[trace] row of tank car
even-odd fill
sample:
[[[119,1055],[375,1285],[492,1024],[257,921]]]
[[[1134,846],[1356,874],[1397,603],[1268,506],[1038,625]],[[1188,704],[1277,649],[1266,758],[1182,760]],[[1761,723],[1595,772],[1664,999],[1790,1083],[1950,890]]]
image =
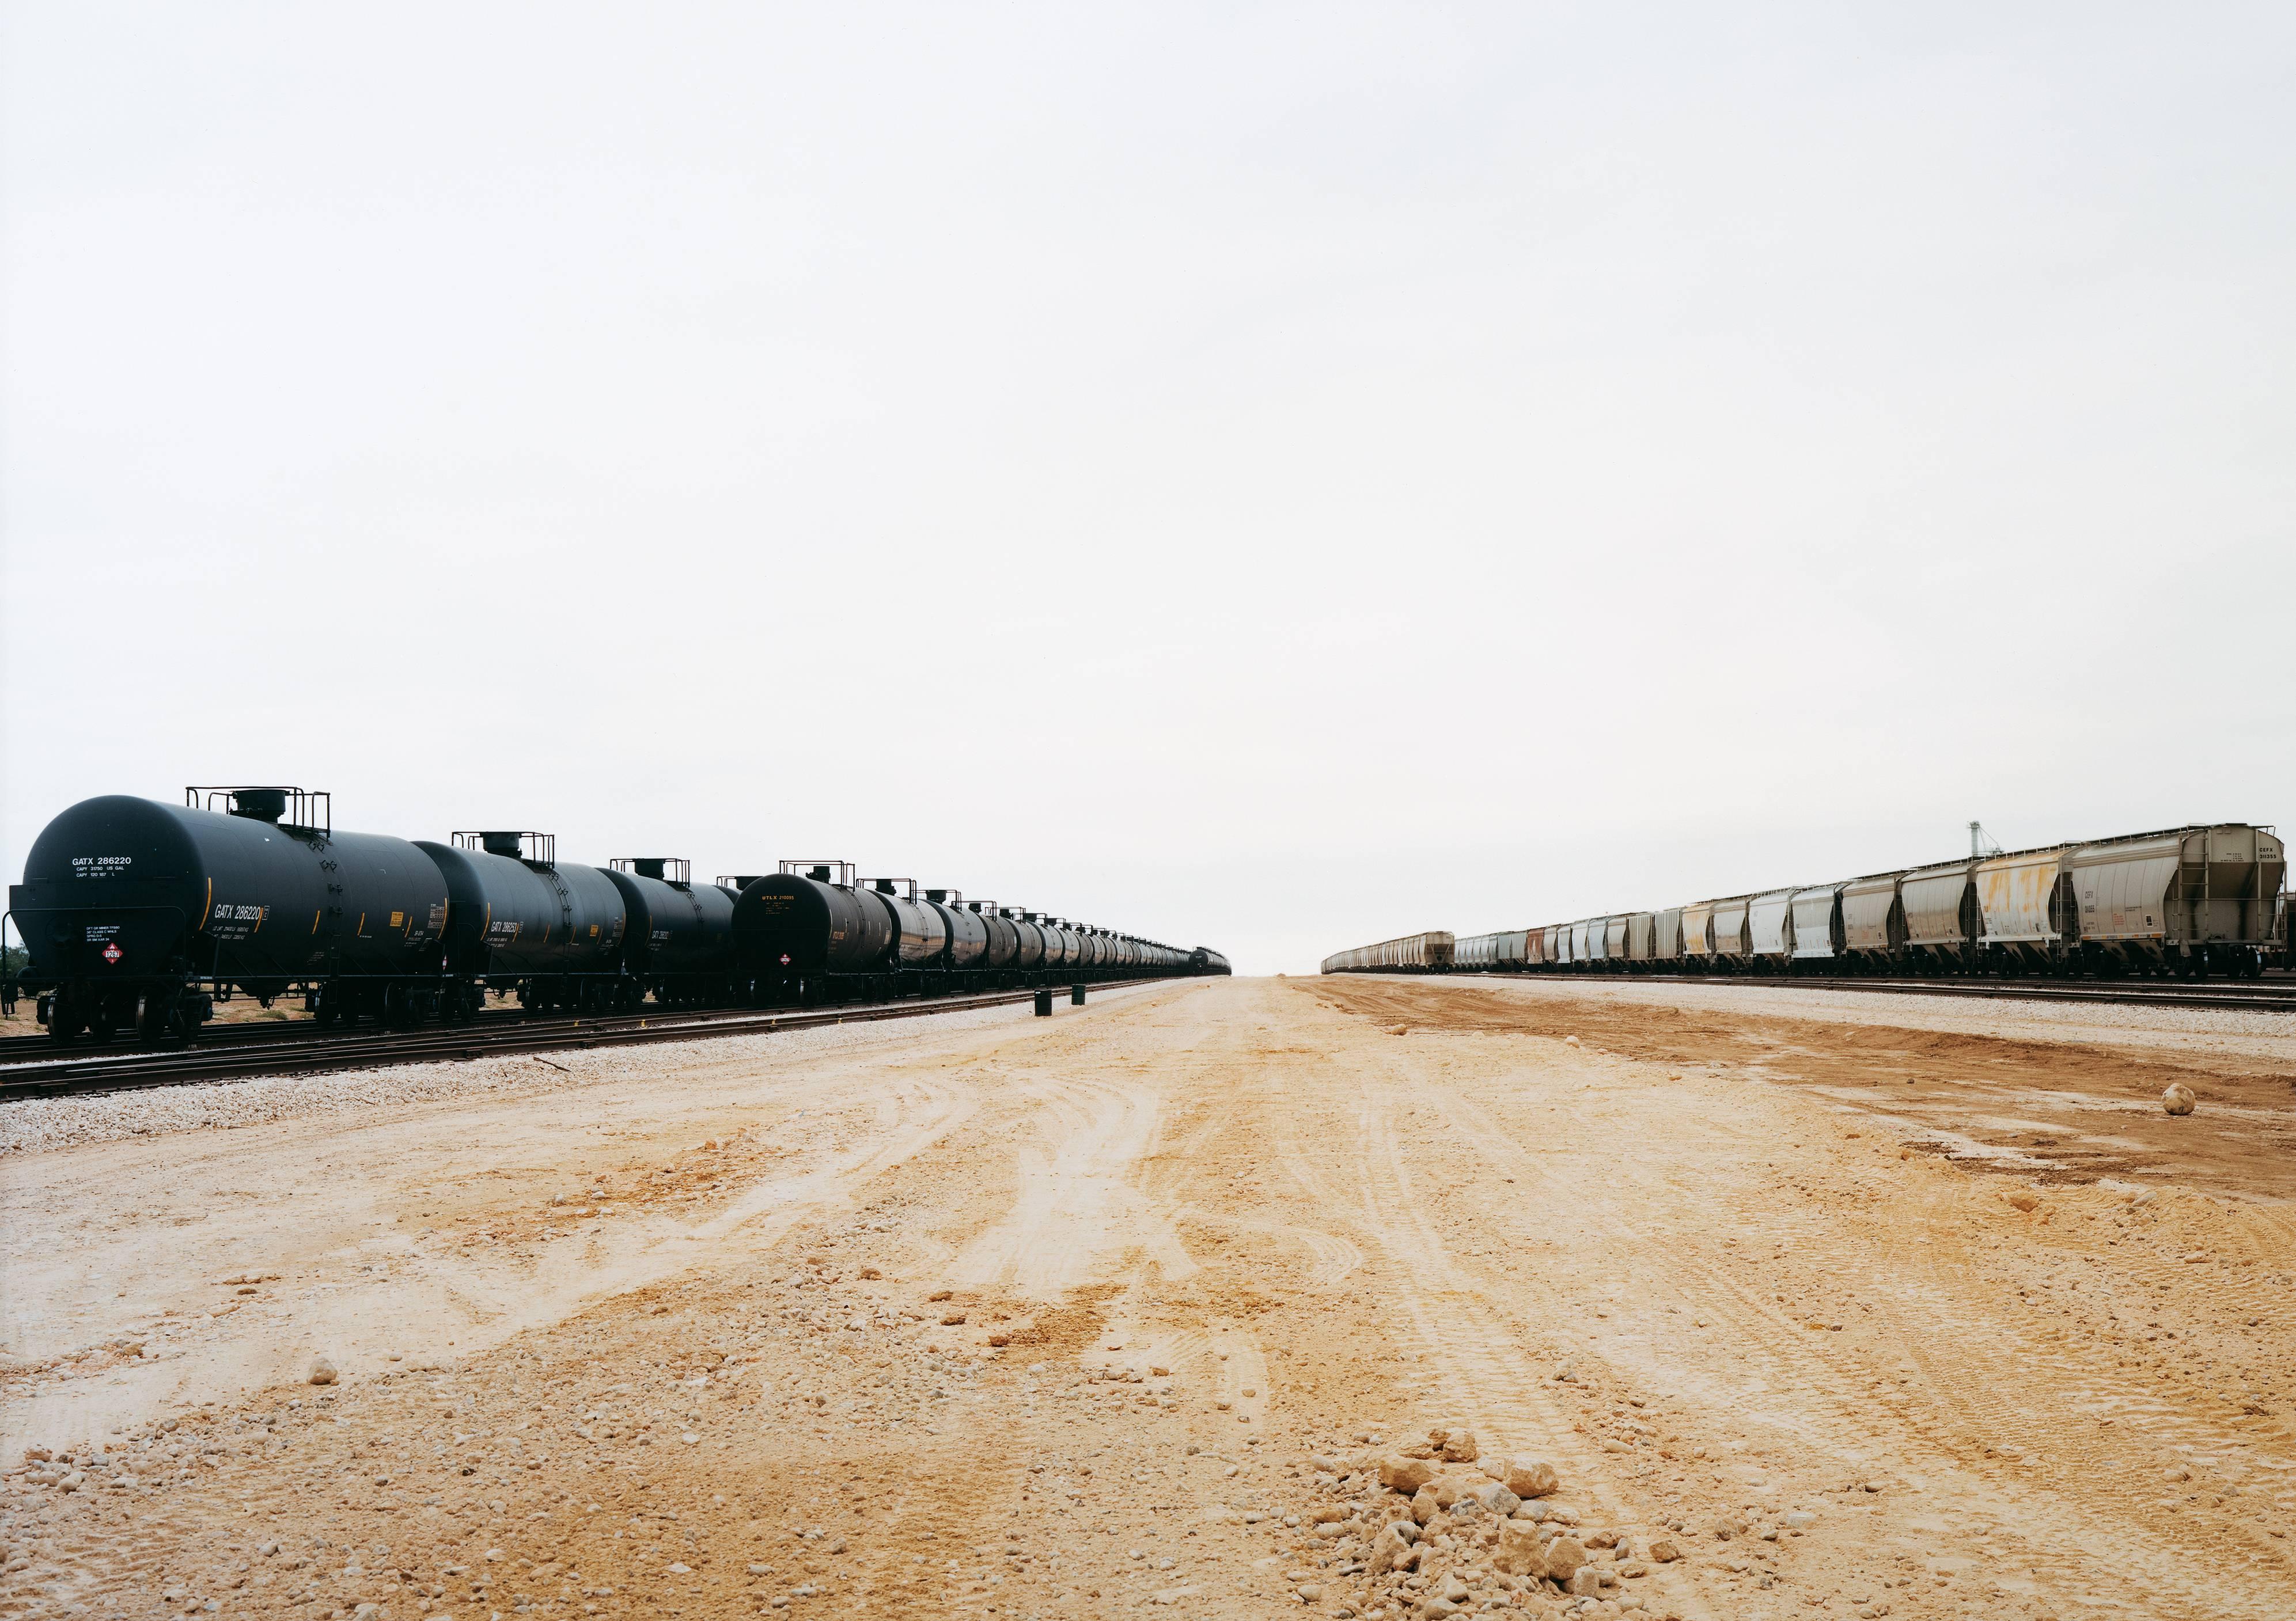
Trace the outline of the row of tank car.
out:
[[[470,1019],[489,992],[513,995],[525,1009],[601,1014],[662,1007],[805,1005],[1030,987],[1229,973],[1226,958],[895,879],[858,880],[849,862],[782,862],[779,872],[694,883],[684,860],[629,857],[603,868],[557,861],[553,836],[528,831],[455,832],[446,843],[333,831],[330,796],[291,788],[188,789],[183,806],[122,795],[90,798],[62,813],[37,838],[8,905],[27,962],[5,988],[11,1011],[19,986],[37,995],[40,1021],[55,1039],[184,1039],[234,993],[272,1002],[299,995],[322,1026],[365,1018],[392,1026]]]
[[[1465,937],[1434,931],[1337,954],[1324,962],[1324,972],[1611,972],[1901,975],[2259,977],[2271,961],[2288,965],[2289,946],[2285,847],[2268,826],[2225,823],[1986,856],[1816,885],[1786,887],[1661,910],[1596,916],[1554,925]]]

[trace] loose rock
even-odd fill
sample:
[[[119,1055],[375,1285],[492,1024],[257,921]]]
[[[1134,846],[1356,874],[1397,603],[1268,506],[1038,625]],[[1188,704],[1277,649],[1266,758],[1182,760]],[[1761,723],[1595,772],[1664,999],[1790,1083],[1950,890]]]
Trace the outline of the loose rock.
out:
[[[332,1386],[337,1382],[338,1375],[335,1366],[328,1357],[321,1355],[314,1358],[307,1377],[308,1383],[315,1386]]]
[[[2181,1083],[2172,1083],[2162,1093],[2162,1107],[2167,1114],[2176,1117],[2188,1116],[2194,1112],[2197,1101],[2195,1093],[2187,1086]]]
[[[1567,1583],[1588,1563],[1588,1550],[1574,1537],[1564,1535],[1556,1538],[1546,1546],[1543,1554],[1546,1575],[1553,1580]]]
[[[1559,1489],[1559,1477],[1551,1463],[1535,1459],[1513,1458],[1506,1460],[1505,1471],[1499,1478],[1508,1490],[1521,1499],[1534,1499],[1551,1495]]]
[[[1382,1460],[1379,1468],[1380,1484],[1388,1489],[1409,1495],[1414,1494],[1435,1478],[1436,1470],[1428,1461],[1402,1455],[1394,1455]]]
[[[1544,1554],[1546,1538],[1544,1527],[1533,1522],[1510,1521],[1500,1527],[1494,1561],[1496,1569],[1506,1574],[1534,1578],[1542,1577],[1547,1573]]]

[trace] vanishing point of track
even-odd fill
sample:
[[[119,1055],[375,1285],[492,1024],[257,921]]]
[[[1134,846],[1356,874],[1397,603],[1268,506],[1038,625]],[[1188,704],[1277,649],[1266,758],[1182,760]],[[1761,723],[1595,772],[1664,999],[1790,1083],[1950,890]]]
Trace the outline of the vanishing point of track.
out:
[[[304,1074],[484,1057],[697,1039],[892,1019],[1016,1004],[1034,999],[1035,989],[1017,989],[969,995],[800,1009],[757,1010],[666,1010],[605,1018],[536,1019],[512,1013],[489,1014],[471,1024],[416,1029],[312,1033],[307,1027],[279,1024],[228,1026],[183,1047],[162,1049],[59,1049],[44,1037],[15,1038],[0,1046],[0,1101],[284,1074]],[[1168,980],[1137,980],[1094,985],[1098,991]],[[17,1056],[19,1042],[46,1055],[37,1060]]]

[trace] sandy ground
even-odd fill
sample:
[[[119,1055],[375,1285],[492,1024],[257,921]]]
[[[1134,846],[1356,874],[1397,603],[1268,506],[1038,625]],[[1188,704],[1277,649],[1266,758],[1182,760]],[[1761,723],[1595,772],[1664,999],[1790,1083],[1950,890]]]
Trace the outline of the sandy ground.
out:
[[[4,1158],[0,1613],[447,1616],[1422,1616],[1479,1609],[1672,1616],[2285,1617],[2296,1613],[2296,1246],[2289,1220],[2296,1037],[2286,1019],[2235,1013],[2176,1028],[1907,998],[1361,979],[1209,982],[1111,995],[1046,1022],[997,1012],[563,1058],[563,1068],[442,1066],[370,1093],[260,1083],[50,1105]],[[1433,1430],[1458,1454],[1414,1510],[1377,1479]],[[1496,1458],[1551,1461],[1561,1489],[1518,1506],[1483,1467]],[[1588,1560],[1570,1597],[1521,1568],[1566,1547]],[[2197,1114],[2172,1121],[2153,1102],[2171,1077],[2200,1093]],[[1410,1572],[1389,1568],[1403,1514],[1425,1519]]]

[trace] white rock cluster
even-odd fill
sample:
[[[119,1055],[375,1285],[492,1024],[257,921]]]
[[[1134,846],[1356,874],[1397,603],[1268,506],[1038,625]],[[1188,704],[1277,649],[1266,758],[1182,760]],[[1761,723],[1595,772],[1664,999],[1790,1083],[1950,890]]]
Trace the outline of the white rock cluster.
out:
[[[1335,1555],[1318,1568],[1300,1568],[1291,1597],[1306,1605],[1335,1599],[1357,1616],[1441,1617],[1494,1609],[1636,1610],[1657,1619],[1674,1614],[1671,1604],[1646,1581],[1657,1568],[1682,1557],[1676,1543],[1663,1536],[1637,1544],[1628,1532],[1582,1526],[1578,1511],[1555,1500],[1562,1484],[1552,1463],[1528,1456],[1484,1456],[1472,1429],[1456,1422],[1431,1428],[1423,1439],[1393,1451],[1345,1457],[1316,1455],[1307,1461],[1324,1503],[1282,1519]]]

